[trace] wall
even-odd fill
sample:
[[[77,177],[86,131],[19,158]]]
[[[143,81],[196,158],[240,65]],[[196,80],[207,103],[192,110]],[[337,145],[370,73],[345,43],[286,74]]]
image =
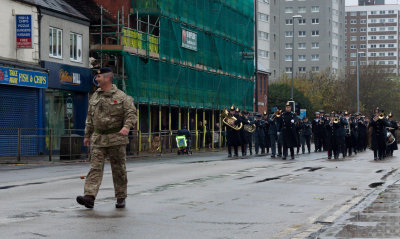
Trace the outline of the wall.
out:
[[[81,67],[89,67],[89,26],[82,25],[80,24],[62,19],[47,15],[43,15],[41,22],[41,60],[46,61],[50,61],[55,62],[61,64],[71,65]],[[51,57],[49,55],[49,27],[52,27],[60,29],[63,31],[62,55],[62,59]],[[70,60],[70,34],[71,32],[83,35],[82,36],[82,62],[76,62]]]
[[[4,60],[17,61],[34,64],[38,64],[39,59],[38,32],[38,22],[37,11],[36,7],[13,1],[9,0],[2,0],[0,11],[0,23],[1,21],[0,29],[3,34],[0,43],[0,58]],[[19,14],[32,14],[33,26],[33,49],[16,49],[16,16],[12,13]]]

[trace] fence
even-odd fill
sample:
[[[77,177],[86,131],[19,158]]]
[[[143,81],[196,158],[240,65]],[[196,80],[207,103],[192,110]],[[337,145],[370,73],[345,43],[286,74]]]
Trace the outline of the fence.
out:
[[[61,133],[53,129],[39,129],[17,128],[0,128],[0,159],[16,159],[19,161],[22,159],[32,158],[43,159],[48,158],[49,161],[58,160],[84,159],[88,157],[88,147],[83,146],[84,130],[66,129]],[[138,156],[144,154],[151,154],[158,155],[177,151],[177,145],[176,141],[177,131],[171,131],[165,130],[160,132],[145,133],[140,131],[130,131],[129,138],[129,143],[127,146],[127,156]],[[205,133],[201,131],[191,131],[191,149],[196,150],[206,148],[214,149],[215,148],[225,147],[226,143],[224,131],[208,131]]]

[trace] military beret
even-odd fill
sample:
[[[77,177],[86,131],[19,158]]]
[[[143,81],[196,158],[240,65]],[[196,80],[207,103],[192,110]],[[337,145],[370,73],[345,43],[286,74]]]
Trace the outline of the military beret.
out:
[[[101,68],[96,71],[97,74],[101,74],[113,72],[111,68],[107,67],[103,67],[105,68]]]

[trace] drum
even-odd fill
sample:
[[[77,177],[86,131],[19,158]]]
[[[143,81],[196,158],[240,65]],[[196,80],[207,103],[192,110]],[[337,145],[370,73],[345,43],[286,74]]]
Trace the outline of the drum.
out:
[[[388,131],[387,133],[386,144],[389,145],[393,144],[395,141],[396,140],[392,133]]]

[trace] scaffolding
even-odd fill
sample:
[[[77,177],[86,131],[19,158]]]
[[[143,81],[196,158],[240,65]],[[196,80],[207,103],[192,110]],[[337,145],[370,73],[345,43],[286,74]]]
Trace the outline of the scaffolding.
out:
[[[220,121],[219,113],[221,109],[234,105],[244,110],[253,111],[254,79],[254,60],[242,56],[254,54],[254,7],[252,1],[244,0],[136,0],[131,2],[133,7],[128,17],[128,22],[124,22],[123,9],[122,16],[118,13],[117,24],[102,24],[92,26],[92,35],[98,44],[91,44],[92,52],[97,53],[102,66],[114,64],[118,76],[116,84],[135,99],[140,118],[138,126],[139,142],[141,129],[146,128],[150,135],[152,131],[167,131],[172,132],[177,121],[180,129],[183,123],[196,134],[196,139],[201,137],[201,141],[195,140],[196,148],[205,143],[205,135],[198,132],[200,120],[205,125],[206,121],[212,122],[208,126],[212,132],[212,138],[216,134],[221,136],[222,130],[215,132],[215,124]],[[184,39],[187,32],[195,36],[195,44],[193,48],[184,46]],[[189,121],[194,118],[195,124],[190,127]],[[168,123],[164,123],[166,116]]]

